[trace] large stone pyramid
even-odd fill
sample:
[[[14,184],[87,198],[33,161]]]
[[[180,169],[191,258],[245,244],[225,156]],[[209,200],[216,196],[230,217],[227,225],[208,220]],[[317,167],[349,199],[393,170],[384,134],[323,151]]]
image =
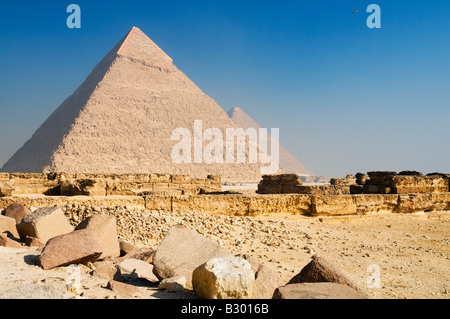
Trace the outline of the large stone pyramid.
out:
[[[158,173],[183,174],[203,178],[210,174],[221,175],[224,182],[258,182],[261,177],[261,165],[248,163],[200,164],[189,163],[175,164],[171,157],[171,151],[178,142],[171,139],[171,134],[175,128],[185,128],[194,133],[194,121],[202,120],[203,130],[210,128],[218,128],[225,134],[226,128],[238,128],[237,124],[228,117],[226,112],[212,99],[205,94],[184,74],[173,64],[173,60],[139,29],[134,27],[103,59],[94,69],[82,85],[67,99],[58,108],[42,125],[29,140],[11,158],[1,170],[7,172],[128,173]]]
[[[297,174],[300,176],[314,176],[314,174],[309,170],[292,154],[282,145],[280,144],[278,145],[279,151],[279,159],[280,167],[287,173],[293,174]],[[247,114],[239,107],[235,107],[228,112],[229,117],[244,129],[253,128],[258,130],[262,127],[257,123]],[[270,135],[268,135],[268,141],[272,140],[271,139]]]

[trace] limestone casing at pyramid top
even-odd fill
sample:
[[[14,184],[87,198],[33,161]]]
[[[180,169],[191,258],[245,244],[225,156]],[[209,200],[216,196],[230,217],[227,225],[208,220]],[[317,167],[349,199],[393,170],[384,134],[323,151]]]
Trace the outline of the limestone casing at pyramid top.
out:
[[[94,72],[99,69],[105,68],[109,68],[111,64],[118,56],[128,58],[159,69],[169,71],[176,71],[177,69],[173,63],[173,59],[170,57],[142,31],[138,27],[133,27],[117,44],[101,61],[94,69]]]

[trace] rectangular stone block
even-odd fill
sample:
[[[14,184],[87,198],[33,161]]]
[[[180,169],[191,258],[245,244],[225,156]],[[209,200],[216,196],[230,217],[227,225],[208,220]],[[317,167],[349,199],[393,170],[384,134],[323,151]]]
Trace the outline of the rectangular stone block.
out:
[[[171,181],[171,175],[167,174],[150,174],[149,177],[149,182],[152,183],[170,183]]]
[[[279,214],[308,215],[310,214],[311,210],[311,196],[307,195],[266,195],[262,196],[253,196],[249,197],[250,202],[248,215],[252,216]]]
[[[153,190],[168,190],[172,189],[170,187],[170,183],[153,183]]]
[[[440,176],[401,176],[399,175],[392,178],[391,187],[394,193],[400,194],[419,193],[444,193],[449,191],[449,184],[448,179]]]
[[[261,183],[258,185],[258,189],[257,193],[262,194],[282,194],[283,190],[283,188],[281,184],[267,184]]]
[[[18,233],[19,233],[22,240],[27,236],[36,238],[44,244],[50,239],[56,236],[68,233],[73,231],[73,228],[61,209],[56,207],[43,207],[26,216],[17,226]]]
[[[176,184],[187,184],[191,183],[191,177],[187,175],[172,175],[171,179],[171,183]]]
[[[363,214],[361,215],[376,213],[393,213],[398,205],[398,195],[392,194],[364,194],[360,195],[355,195],[354,197],[356,205],[357,214]]]
[[[352,195],[338,195],[340,196],[332,195],[326,196],[322,195],[320,196],[312,196],[311,201],[311,215],[316,216],[328,216],[349,215],[353,215],[357,213],[357,208],[355,200]]]
[[[399,199],[398,205],[394,212],[399,213],[407,213],[424,212],[437,211],[450,210],[450,193],[437,193],[433,194],[402,194],[398,195]]]
[[[380,185],[367,184],[363,185],[363,193],[366,194],[388,194],[392,193],[391,187],[389,187],[384,185]]]

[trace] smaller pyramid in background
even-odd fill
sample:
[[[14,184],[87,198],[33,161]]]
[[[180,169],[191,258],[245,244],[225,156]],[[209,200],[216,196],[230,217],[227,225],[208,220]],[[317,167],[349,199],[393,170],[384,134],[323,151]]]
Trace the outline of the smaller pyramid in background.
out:
[[[297,174],[300,176],[314,176],[314,174],[309,170],[293,155],[284,147],[280,143],[279,148],[279,155],[280,167],[287,173],[292,173]],[[257,123],[239,107],[235,107],[228,112],[229,117],[239,125],[242,129],[254,128],[258,130],[262,127]],[[270,136],[268,133],[268,141],[272,141]]]

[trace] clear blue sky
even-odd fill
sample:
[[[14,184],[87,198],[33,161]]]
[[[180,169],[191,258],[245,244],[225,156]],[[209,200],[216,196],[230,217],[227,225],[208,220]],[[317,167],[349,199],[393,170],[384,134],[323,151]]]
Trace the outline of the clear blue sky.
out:
[[[226,111],[236,106],[241,107],[263,127],[280,129],[281,142],[309,168],[318,175],[337,177],[360,171],[383,170],[419,170],[425,173],[437,171],[450,172],[450,6],[448,0],[410,1],[389,0],[297,1],[195,1],[88,1],[84,0],[58,1],[2,1],[0,11],[0,166],[23,144],[46,119],[84,80],[92,69],[132,26],[138,26],[171,57],[178,68],[184,72],[207,94],[217,101]],[[66,7],[72,3],[80,4],[82,12],[82,30],[68,29]],[[382,29],[368,29],[366,7],[372,3],[381,5]]]

